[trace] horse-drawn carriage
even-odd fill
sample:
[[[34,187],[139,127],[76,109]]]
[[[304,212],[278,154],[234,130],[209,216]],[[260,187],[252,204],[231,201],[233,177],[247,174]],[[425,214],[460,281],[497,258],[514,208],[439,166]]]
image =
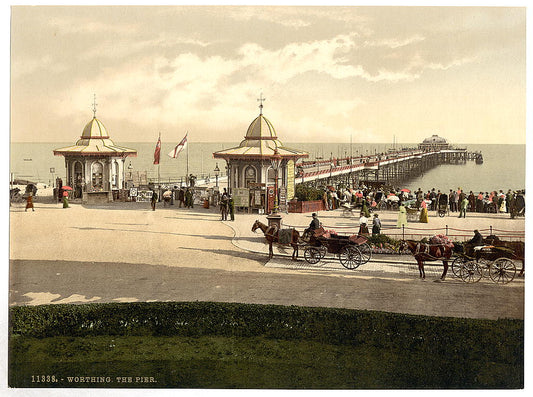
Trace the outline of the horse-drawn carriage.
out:
[[[483,277],[488,275],[491,280],[496,283],[506,284],[510,282],[515,278],[517,271],[514,260],[520,260],[524,262],[524,242],[508,242],[497,239],[480,246],[467,243],[459,250],[458,255],[452,263],[452,270],[453,274],[465,282],[471,283],[477,282]],[[522,274],[524,269],[522,268],[519,274]]]
[[[484,245],[476,246],[468,243],[464,245],[447,243],[445,236],[434,236],[444,241],[426,243],[409,240],[402,241],[400,245],[400,251],[407,248],[415,258],[418,264],[421,278],[425,278],[424,261],[442,261],[444,269],[440,279],[444,281],[448,268],[448,262],[452,261],[452,273],[464,282],[471,283],[479,281],[486,273],[494,283],[506,284],[512,281],[516,275],[516,269],[515,260],[522,260],[521,276],[524,272],[524,242],[501,241],[495,236],[485,239]]]
[[[316,264],[329,253],[338,258],[341,264],[347,269],[354,270],[362,264],[366,263],[371,259],[372,251],[366,237],[357,235],[347,236],[339,235],[333,232],[326,231],[322,228],[318,228],[311,235],[304,252],[304,257],[307,262],[311,264]]]

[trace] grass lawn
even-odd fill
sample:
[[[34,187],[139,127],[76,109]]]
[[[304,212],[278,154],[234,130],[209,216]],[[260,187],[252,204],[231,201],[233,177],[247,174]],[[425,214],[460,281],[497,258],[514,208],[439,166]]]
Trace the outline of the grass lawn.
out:
[[[261,337],[232,337],[210,336],[195,337],[175,336],[100,336],[39,338],[12,336],[9,385],[16,387],[69,387],[232,388],[341,389],[429,388],[519,388],[523,379],[513,366],[487,362],[450,363],[440,357],[363,345],[356,346],[327,344],[313,341],[272,339]]]

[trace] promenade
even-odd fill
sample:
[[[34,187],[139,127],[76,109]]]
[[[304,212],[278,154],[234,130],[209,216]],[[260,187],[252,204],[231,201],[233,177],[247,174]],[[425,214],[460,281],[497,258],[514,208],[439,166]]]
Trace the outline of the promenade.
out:
[[[478,284],[464,284],[450,273],[444,283],[432,283],[442,273],[442,264],[426,264],[426,281],[419,280],[417,267],[413,258],[407,255],[374,255],[371,261],[354,271],[346,270],[333,258],[311,265],[304,261],[302,250],[298,262],[291,261],[292,248],[275,248],[275,257],[269,261],[267,256],[268,248],[261,232],[253,233],[251,227],[256,218],[265,223],[267,217],[251,214],[237,214],[235,221],[221,221],[217,210],[200,208],[187,209],[159,204],[156,211],[151,211],[149,203],[113,203],[97,206],[72,205],[66,210],[60,204],[36,201],[36,212],[24,212],[24,204],[14,204],[10,209],[10,305],[60,303],[162,301],[215,301],[354,308],[444,316],[492,318],[508,317],[524,318],[524,277],[502,286],[484,278]],[[492,226],[493,230],[524,231],[524,218],[510,220],[508,214],[468,214],[466,219],[457,219],[457,214],[439,218],[432,211],[429,224],[411,223],[405,231],[428,237],[447,229],[469,239],[474,229],[484,230]],[[353,234],[358,228],[358,218],[344,218],[340,210],[319,212],[319,218],[326,228]],[[283,214],[283,224],[303,230],[311,220],[310,214]],[[380,212],[384,234],[401,233],[396,227],[396,212]]]

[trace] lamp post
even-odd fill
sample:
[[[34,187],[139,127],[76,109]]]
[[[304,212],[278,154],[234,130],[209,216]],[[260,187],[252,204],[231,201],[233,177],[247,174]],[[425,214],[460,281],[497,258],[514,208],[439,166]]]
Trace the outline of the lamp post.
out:
[[[273,155],[271,158],[271,165],[275,172],[275,188],[274,195],[275,193],[274,202],[274,212],[278,212],[278,204],[279,206],[278,199],[278,171],[281,164],[282,158],[282,157],[278,152],[276,148]]]
[[[216,186],[218,189],[218,179],[220,172],[220,170],[218,166],[218,163],[216,163],[216,168],[215,166],[214,172],[216,180]]]
[[[334,164],[333,165],[332,154],[331,152],[330,157],[330,185],[332,182],[332,172]]]

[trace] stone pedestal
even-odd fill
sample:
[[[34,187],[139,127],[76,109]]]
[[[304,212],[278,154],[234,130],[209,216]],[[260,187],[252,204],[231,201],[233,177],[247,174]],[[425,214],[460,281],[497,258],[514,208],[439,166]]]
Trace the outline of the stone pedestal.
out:
[[[268,221],[268,226],[271,226],[276,225],[278,229],[281,229],[281,224],[282,216],[278,213],[272,213],[266,217]]]

